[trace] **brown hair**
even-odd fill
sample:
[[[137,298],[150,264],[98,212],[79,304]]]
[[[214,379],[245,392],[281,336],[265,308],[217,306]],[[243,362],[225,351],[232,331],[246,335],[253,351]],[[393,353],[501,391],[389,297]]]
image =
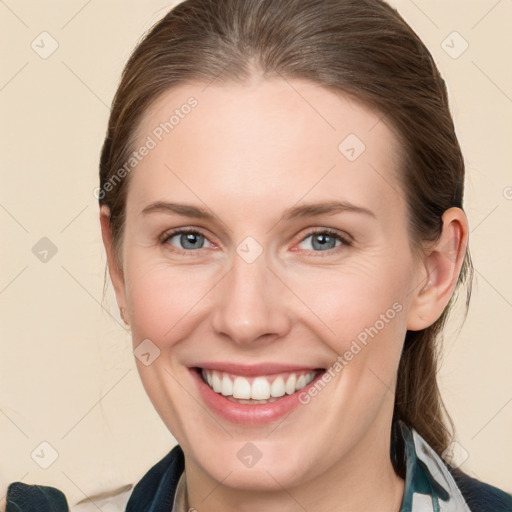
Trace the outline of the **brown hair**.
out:
[[[244,83],[257,73],[266,78],[306,79],[356,98],[380,112],[399,137],[404,154],[401,178],[408,206],[410,239],[413,249],[421,252],[422,242],[436,240],[441,233],[443,212],[453,206],[462,208],[464,177],[464,163],[449,109],[446,87],[427,48],[399,14],[382,0],[186,0],[174,8],[152,28],[135,49],[126,65],[114,100],[100,162],[100,204],[110,207],[110,220],[116,252],[122,244],[126,197],[129,175],[114,187],[105,186],[130,157],[140,122],[147,109],[162,93],[179,84],[196,80]],[[436,380],[439,337],[456,296],[455,292],[440,319],[424,330],[407,332],[398,372],[394,417],[414,427],[440,455],[449,445],[453,425],[443,405]],[[472,263],[467,250],[455,291],[467,281],[466,315],[471,293]]]

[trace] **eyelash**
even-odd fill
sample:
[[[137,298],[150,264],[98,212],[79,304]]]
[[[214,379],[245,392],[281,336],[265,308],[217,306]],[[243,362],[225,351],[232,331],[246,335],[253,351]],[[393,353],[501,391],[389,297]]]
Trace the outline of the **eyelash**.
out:
[[[352,242],[349,238],[342,235],[338,232],[329,228],[318,229],[313,230],[308,233],[301,239],[299,243],[303,242],[310,237],[319,234],[325,234],[340,241],[343,245],[323,251],[308,250],[307,252],[311,252],[319,257],[324,257],[323,253],[327,253],[326,256],[329,256],[343,249],[352,245]],[[209,239],[198,230],[189,228],[180,228],[164,233],[159,241],[163,245],[169,245],[168,240],[177,235],[186,234],[197,234],[203,236],[208,240]],[[188,256],[194,256],[191,253],[197,252],[199,250],[183,250],[172,246],[172,251],[178,254]]]

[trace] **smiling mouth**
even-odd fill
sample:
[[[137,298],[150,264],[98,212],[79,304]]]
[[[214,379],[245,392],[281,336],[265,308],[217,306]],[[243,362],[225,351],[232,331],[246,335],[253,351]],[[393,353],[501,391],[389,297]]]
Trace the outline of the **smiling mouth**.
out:
[[[216,370],[201,368],[195,368],[203,382],[216,393],[235,403],[252,405],[272,403],[288,395],[292,395],[305,387],[310,383],[321,373],[326,370],[322,368],[312,370],[285,372],[277,374],[249,377]]]

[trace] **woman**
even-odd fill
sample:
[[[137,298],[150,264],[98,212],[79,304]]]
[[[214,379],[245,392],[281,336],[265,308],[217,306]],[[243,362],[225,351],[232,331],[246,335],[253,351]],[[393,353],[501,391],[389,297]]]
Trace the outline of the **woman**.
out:
[[[436,343],[458,288],[471,281],[467,220],[463,210],[464,163],[448,107],[446,88],[427,49],[397,13],[381,0],[187,0],[168,13],[139,44],[126,66],[114,101],[101,157],[99,198],[101,227],[111,277],[123,319],[131,328],[138,371],[152,404],[179,444],[133,488],[126,511],[329,510],[344,511],[512,511],[511,495],[471,478],[444,460],[450,444],[450,427],[436,383]],[[10,486],[7,510],[24,510],[20,500],[33,504],[32,487],[17,483]],[[59,510],[68,510],[63,495],[51,487],[43,496]]]

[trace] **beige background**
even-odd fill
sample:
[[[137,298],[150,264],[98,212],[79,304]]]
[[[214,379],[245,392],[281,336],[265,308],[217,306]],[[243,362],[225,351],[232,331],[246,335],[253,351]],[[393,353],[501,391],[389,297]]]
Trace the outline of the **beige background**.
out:
[[[62,488],[71,504],[99,491],[136,481],[175,444],[145,395],[135,369],[128,333],[124,331],[109,287],[103,311],[101,307],[105,259],[100,237],[97,204],[92,191],[97,185],[97,163],[111,101],[125,61],[142,34],[169,9],[170,2],[111,0],[36,1],[0,0],[0,32],[3,60],[0,70],[1,160],[2,180],[0,207],[2,250],[0,277],[1,328],[0,391],[0,499],[8,482],[19,480]],[[512,3],[508,0],[439,1],[427,0],[397,0],[394,4],[430,48],[448,84],[455,121],[467,162],[466,205],[471,231],[470,242],[478,278],[468,319],[459,333],[461,315],[452,319],[446,337],[444,363],[440,372],[441,388],[456,425],[464,471],[512,492],[512,320],[511,230],[512,224],[512,73],[510,65]],[[42,441],[49,442],[60,455],[47,470],[36,463]],[[43,263],[31,251],[42,237],[50,238],[58,252]],[[58,49],[45,60],[31,48],[32,41],[51,49],[49,36],[37,36],[45,30],[58,42]],[[457,31],[470,46],[457,58],[450,57],[461,50],[465,42],[451,32]]]

